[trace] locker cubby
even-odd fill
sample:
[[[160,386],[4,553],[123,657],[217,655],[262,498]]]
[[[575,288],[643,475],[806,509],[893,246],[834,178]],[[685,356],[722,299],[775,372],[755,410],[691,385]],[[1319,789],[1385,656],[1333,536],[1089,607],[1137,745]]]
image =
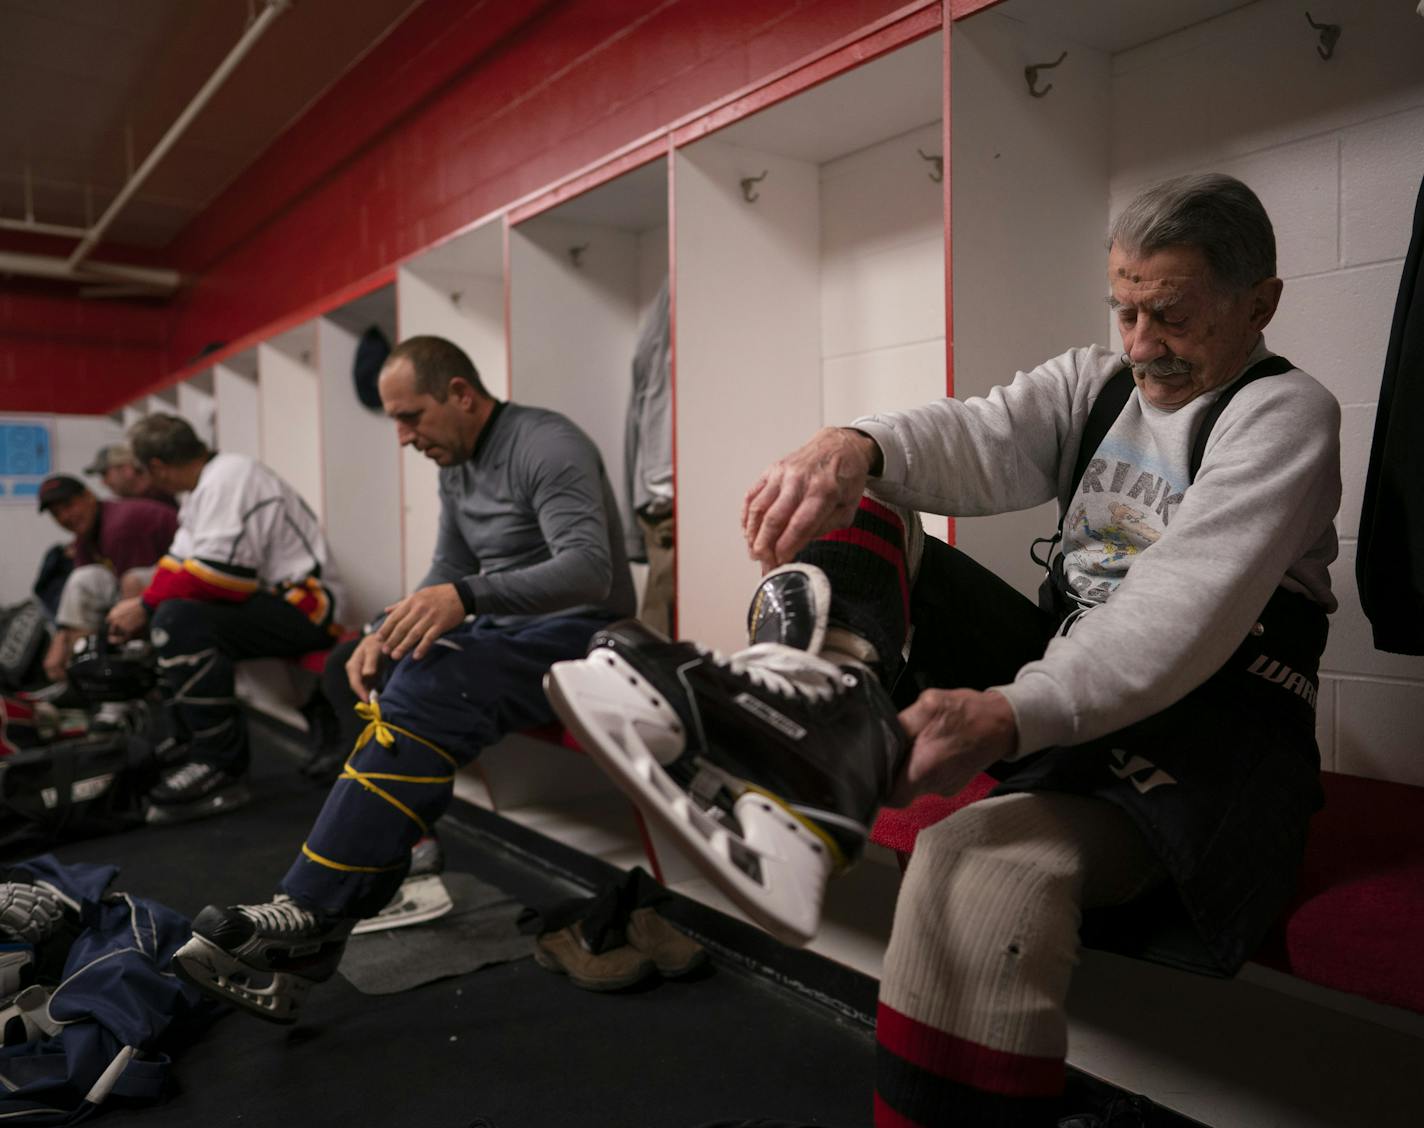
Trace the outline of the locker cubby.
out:
[[[869,411],[911,406],[945,394],[944,188],[936,162],[943,154],[943,38],[936,32],[677,150],[675,170],[675,324],[680,633],[725,650],[744,646],[744,616],[759,570],[746,556],[739,533],[742,497],[769,463],[798,446],[823,424],[844,424]],[[929,519],[928,531],[944,537],[944,519]]]
[[[633,356],[640,326],[652,307],[668,271],[668,191],[666,163],[655,160],[509,228],[511,396],[517,402],[551,408],[568,416],[590,436],[598,448],[625,521],[627,516],[624,443]],[[634,565],[635,579],[641,587],[643,566]]]

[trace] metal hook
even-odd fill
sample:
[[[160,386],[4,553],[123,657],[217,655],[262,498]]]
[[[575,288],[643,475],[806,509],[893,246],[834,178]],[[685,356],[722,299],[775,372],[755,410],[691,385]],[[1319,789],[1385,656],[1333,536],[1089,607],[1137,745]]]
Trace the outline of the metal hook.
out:
[[[754,190],[754,186],[766,178],[768,174],[769,170],[765,170],[759,176],[742,178],[740,182],[742,192],[747,202],[755,202],[759,197],[759,193]]]
[[[931,180],[938,183],[943,181],[944,159],[942,155],[931,154],[927,154],[917,147],[917,152],[919,156],[934,166],[932,170],[929,174]]]
[[[1316,50],[1322,59],[1328,61],[1333,57],[1334,50],[1342,34],[1342,25],[1315,22],[1307,9],[1305,14],[1310,26],[1319,32],[1319,43]]]
[[[589,242],[581,245],[571,246],[568,250],[568,255],[573,266],[580,269],[583,265],[582,260],[583,253],[588,250],[591,245]]]
[[[1037,99],[1043,97],[1054,87],[1051,82],[1041,90],[1037,88],[1038,78],[1040,71],[1057,67],[1067,58],[1068,53],[1065,49],[1054,62],[1026,66],[1024,70],[1030,94]]]

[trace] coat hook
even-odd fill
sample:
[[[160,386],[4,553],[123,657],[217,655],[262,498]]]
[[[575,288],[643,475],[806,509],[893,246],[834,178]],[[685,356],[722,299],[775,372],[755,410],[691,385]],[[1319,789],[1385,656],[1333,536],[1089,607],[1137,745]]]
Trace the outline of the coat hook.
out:
[[[754,186],[767,177],[769,170],[765,170],[759,176],[742,178],[740,182],[742,192],[747,202],[755,202],[759,197],[759,193],[754,190]]]
[[[1342,26],[1337,24],[1319,23],[1313,20],[1310,13],[1306,10],[1305,14],[1310,26],[1319,32],[1319,43],[1317,47],[1317,52],[1323,60],[1330,60],[1342,33]]]
[[[920,157],[934,166],[929,175],[931,180],[937,183],[942,182],[943,178],[944,160],[943,155],[927,154],[917,147],[917,152]]]
[[[463,295],[463,291],[455,290],[450,293],[450,299],[453,305],[457,307],[459,306]]]
[[[583,265],[582,260],[583,253],[588,250],[591,244],[587,243],[581,245],[571,246],[568,250],[568,255],[573,266],[580,269]]]
[[[1054,87],[1051,82],[1041,90],[1037,88],[1038,77],[1040,71],[1057,67],[1067,58],[1068,53],[1065,49],[1055,62],[1025,66],[1024,71],[1031,97],[1040,98],[1044,96]]]

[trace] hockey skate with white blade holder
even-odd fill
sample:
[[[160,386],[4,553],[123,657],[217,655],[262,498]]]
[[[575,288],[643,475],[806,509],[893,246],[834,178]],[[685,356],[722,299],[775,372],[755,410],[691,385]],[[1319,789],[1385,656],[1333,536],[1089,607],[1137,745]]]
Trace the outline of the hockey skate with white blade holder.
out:
[[[893,704],[872,673],[856,665],[838,666],[804,650],[764,641],[726,658],[686,642],[669,642],[631,619],[598,632],[585,659],[554,664],[544,684],[556,712],[588,751],[654,823],[669,833],[712,882],[755,921],[787,943],[803,945],[817,933],[826,881],[859,858],[875,814],[900,769],[907,747]]]

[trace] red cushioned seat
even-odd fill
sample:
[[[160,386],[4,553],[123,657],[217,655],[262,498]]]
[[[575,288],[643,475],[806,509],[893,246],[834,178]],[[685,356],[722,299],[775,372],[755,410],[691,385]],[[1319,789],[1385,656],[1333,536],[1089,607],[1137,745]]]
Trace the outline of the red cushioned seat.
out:
[[[1255,960],[1308,981],[1414,1011],[1424,1012],[1424,788],[1333,773],[1322,773],[1327,805],[1313,818],[1298,895],[1291,908]]]
[[[320,675],[323,671],[325,664],[333,648],[308,652],[291,659],[304,670]],[[352,631],[346,631],[337,639],[338,643],[345,642],[358,637],[358,632]]]
[[[1296,900],[1255,957],[1255,961],[1313,983],[1424,1014],[1424,788],[1327,772],[1322,774],[1327,806],[1313,817]],[[907,809],[883,809],[872,831],[871,840],[899,852],[903,862],[913,850],[917,832],[990,793],[995,781],[982,774],[956,797],[921,795]]]

